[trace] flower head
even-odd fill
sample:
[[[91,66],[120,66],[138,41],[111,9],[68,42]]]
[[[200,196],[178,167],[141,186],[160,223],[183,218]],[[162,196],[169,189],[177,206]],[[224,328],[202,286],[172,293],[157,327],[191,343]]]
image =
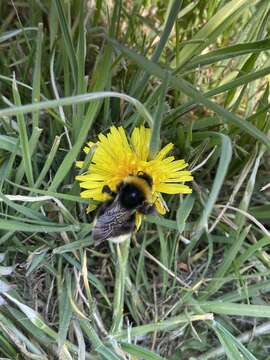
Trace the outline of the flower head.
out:
[[[184,160],[175,160],[174,156],[167,156],[169,152],[173,149],[173,144],[169,143],[159,151],[153,159],[149,159],[149,151],[151,134],[151,130],[143,126],[134,129],[129,140],[122,126],[117,128],[113,126],[107,135],[99,134],[97,144],[91,142],[83,149],[87,154],[95,144],[95,147],[89,168],[87,172],[75,178],[80,182],[80,187],[84,189],[81,193],[81,197],[101,201],[107,200],[108,194],[101,192],[106,184],[112,191],[116,191],[118,184],[130,175],[136,175],[141,172],[145,173],[151,177],[153,181],[152,190],[152,202],[155,206],[158,212],[162,214],[166,213],[166,204],[162,200],[161,193],[174,194],[186,194],[192,192],[191,188],[182,183],[193,179],[189,170],[184,170],[187,166]],[[80,161],[76,165],[81,168],[84,162]]]

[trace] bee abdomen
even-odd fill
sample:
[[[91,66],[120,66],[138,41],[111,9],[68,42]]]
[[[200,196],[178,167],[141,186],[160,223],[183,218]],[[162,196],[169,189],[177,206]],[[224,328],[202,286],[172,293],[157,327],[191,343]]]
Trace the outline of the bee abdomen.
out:
[[[92,232],[92,234],[94,241],[106,240],[119,237],[123,235],[131,234],[135,229],[135,214],[131,214],[128,218],[123,219],[119,218],[116,218],[110,223],[102,220],[106,220],[102,216],[97,218],[94,226]]]

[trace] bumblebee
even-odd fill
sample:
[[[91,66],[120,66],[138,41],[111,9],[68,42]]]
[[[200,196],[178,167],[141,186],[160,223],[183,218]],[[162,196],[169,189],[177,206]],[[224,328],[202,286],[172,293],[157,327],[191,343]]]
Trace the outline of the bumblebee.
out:
[[[111,199],[104,202],[100,205],[93,227],[92,234],[94,241],[100,241],[110,239],[111,241],[120,242],[125,240],[135,229],[135,220],[136,212],[146,215],[155,212],[155,207],[151,202],[152,186],[153,182],[151,177],[143,172],[140,172],[136,175],[130,175],[121,182],[118,185],[115,192],[110,189],[109,186],[105,185],[102,191],[110,195]]]

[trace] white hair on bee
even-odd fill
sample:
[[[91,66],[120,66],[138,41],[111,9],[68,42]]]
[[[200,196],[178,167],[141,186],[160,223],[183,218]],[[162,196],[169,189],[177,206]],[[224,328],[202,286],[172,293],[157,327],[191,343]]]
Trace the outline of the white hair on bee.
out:
[[[130,234],[125,234],[115,237],[108,238],[108,241],[110,241],[117,244],[118,242],[118,244],[122,243],[130,238],[131,234],[129,233]]]

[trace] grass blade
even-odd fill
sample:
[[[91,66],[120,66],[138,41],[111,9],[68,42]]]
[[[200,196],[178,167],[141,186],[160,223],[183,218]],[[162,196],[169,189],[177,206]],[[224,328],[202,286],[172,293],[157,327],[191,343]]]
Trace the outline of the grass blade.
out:
[[[270,39],[266,39],[262,40],[253,42],[234,45],[224,48],[215,50],[203,55],[196,57],[188,63],[182,67],[181,72],[189,70],[194,69],[199,66],[203,66],[211,64],[220,61],[247,54],[265,51],[270,49]]]
[[[56,0],[55,3],[61,30],[62,32],[65,45],[65,49],[66,49],[69,60],[70,65],[73,79],[73,84],[75,89],[74,92],[76,93],[77,82],[78,66],[75,51],[71,37],[66,17],[63,8],[62,4],[60,0]]]
[[[160,146],[160,131],[162,119],[164,111],[165,102],[165,98],[169,82],[169,74],[165,79],[161,86],[161,92],[159,100],[159,104],[156,111],[155,118],[152,129],[152,133],[150,143],[150,148],[149,150],[150,158],[153,158],[159,150]]]
[[[204,300],[209,297],[216,292],[223,284],[222,279],[224,278],[232,263],[238,254],[239,250],[240,250],[245,239],[250,229],[250,225],[248,227],[244,229],[242,233],[233,240],[232,245],[229,249],[224,255],[224,259],[222,263],[219,267],[218,269],[213,276],[213,278],[208,285],[204,290],[205,295],[202,296],[201,299]]]
[[[233,0],[224,5],[208,22],[203,28],[199,30],[195,36],[193,36],[193,41],[199,40],[203,40],[203,43],[195,43],[186,45],[179,54],[179,64],[178,69],[184,65],[195,55],[199,53],[216,39],[218,35],[232,24],[232,22],[236,20],[247,7],[251,5],[252,1],[240,0]]]
[[[225,123],[233,124],[249,134],[253,137],[257,139],[261,142],[265,144],[268,149],[270,149],[270,142],[267,136],[253,125],[242,119],[230,112],[226,109],[206,98],[204,94],[197,90],[189,83],[183,79],[181,79],[171,76],[170,79],[170,85],[174,88],[178,90],[182,91],[188,96],[194,99],[196,103],[204,105],[218,114]],[[152,75],[154,75],[164,81],[166,77],[167,72],[160,67],[159,65],[155,64],[141,55],[140,55],[120,44],[116,41],[112,39],[107,40],[146,71]]]
[[[229,331],[218,322],[214,320],[212,328],[214,328],[213,329],[221,340],[221,342],[222,342],[229,345],[230,349],[237,349],[238,354],[238,357],[234,358],[235,360],[241,358],[244,356],[244,359],[249,360],[257,360],[257,358],[252,355],[242,344],[242,343],[237,340]],[[238,349],[242,353],[240,354],[239,354]],[[227,354],[228,356],[228,354],[227,350]],[[226,350],[226,346],[225,349]]]
[[[158,355],[137,345],[125,343],[121,343],[121,348],[125,351],[131,355],[144,360],[166,360],[165,358]]]
[[[238,360],[242,358],[242,356],[240,352],[238,351],[237,347],[234,342],[231,341],[231,338],[228,338],[228,337],[227,333],[224,333],[223,329],[219,327],[218,328],[217,322],[214,322],[213,329],[218,337],[224,349],[229,360]]]
[[[214,301],[210,302],[202,302],[198,304],[204,311],[208,312],[212,312],[215,314],[220,314],[234,316],[259,317],[258,318],[270,318],[270,307],[265,305],[252,305],[232,303],[222,302],[217,302]]]
[[[32,103],[40,101],[40,94],[41,72],[41,64],[42,52],[43,30],[43,25],[41,22],[38,27],[38,30],[36,44],[35,64],[34,68],[33,81],[32,88],[33,86],[32,95]],[[33,125],[33,129],[39,126],[39,118],[40,114],[38,111],[33,113],[32,117]]]
[[[167,42],[178,14],[182,6],[183,1],[181,0],[173,0],[167,19],[159,42],[151,58],[151,61],[156,62],[158,61]],[[133,93],[137,98],[140,98],[145,88],[150,75],[150,74],[146,72],[143,77],[139,80],[138,84],[135,89]]]
[[[211,191],[205,204],[202,214],[199,219],[195,228],[194,233],[194,237],[190,243],[185,249],[181,256],[183,258],[193,249],[196,243],[200,238],[204,230],[207,230],[208,224],[208,219],[212,211],[225,178],[229,164],[230,164],[232,153],[232,149],[231,142],[229,137],[222,134],[212,133],[207,133],[211,136],[218,138],[221,142],[221,149],[220,158],[216,174]]]
[[[22,153],[24,168],[27,179],[30,186],[33,186],[34,182],[32,166],[30,153],[29,140],[28,140],[26,124],[24,116],[22,114],[18,114],[17,117],[19,132],[20,144],[22,149]],[[20,96],[18,90],[17,85],[15,81],[15,75],[14,77],[13,83],[12,87],[14,99],[17,106],[20,106],[21,104]]]

